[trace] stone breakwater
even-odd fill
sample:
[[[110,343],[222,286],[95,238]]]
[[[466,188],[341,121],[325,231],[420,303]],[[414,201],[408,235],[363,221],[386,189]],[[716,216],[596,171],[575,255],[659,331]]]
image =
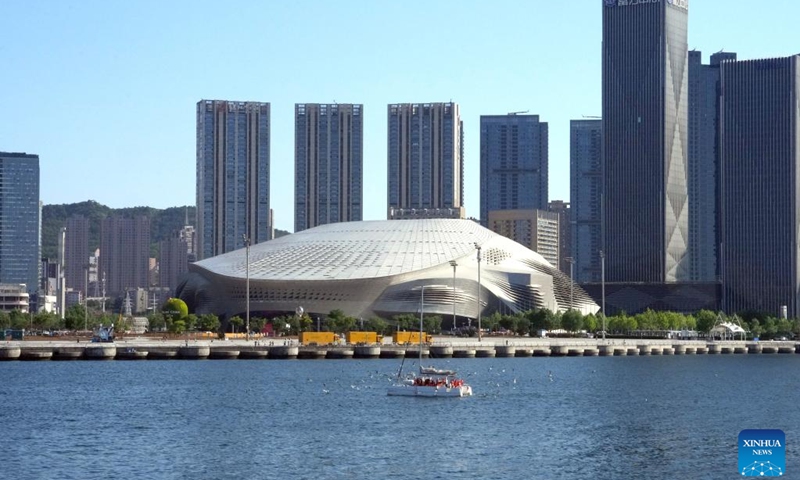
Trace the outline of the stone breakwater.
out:
[[[308,346],[297,344],[295,340],[223,341],[163,341],[144,339],[131,339],[113,343],[26,341],[0,343],[0,360],[113,360],[194,359],[323,359],[417,358],[419,354],[419,346],[390,344]],[[606,356],[692,355],[800,354],[800,343],[789,341],[774,342],[649,340],[637,339],[530,339],[490,337],[479,342],[474,339],[454,339],[450,337],[437,337],[433,344],[423,345],[422,354],[427,358],[557,357]]]

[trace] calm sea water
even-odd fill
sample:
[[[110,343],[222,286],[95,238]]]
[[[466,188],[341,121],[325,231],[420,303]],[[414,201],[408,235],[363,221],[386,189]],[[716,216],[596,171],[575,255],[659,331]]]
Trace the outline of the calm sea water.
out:
[[[368,478],[443,479],[736,478],[738,432],[746,428],[779,428],[787,433],[787,478],[800,478],[800,355],[717,356],[469,359],[433,360],[437,366],[458,369],[473,386],[476,396],[462,399],[431,399],[386,397],[386,387],[400,365],[396,360],[284,361],[5,362],[0,364],[0,478],[27,479],[145,478],[150,479]]]

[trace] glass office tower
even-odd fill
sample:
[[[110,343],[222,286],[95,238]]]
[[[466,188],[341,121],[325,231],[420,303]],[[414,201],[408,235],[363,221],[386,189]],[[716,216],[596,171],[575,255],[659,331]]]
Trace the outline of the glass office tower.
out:
[[[633,0],[603,0],[602,96],[604,180],[603,222],[606,280],[618,282],[671,282],[687,279],[689,269],[686,257],[688,240],[687,161],[687,114],[688,94],[687,41],[688,1],[648,2]]]

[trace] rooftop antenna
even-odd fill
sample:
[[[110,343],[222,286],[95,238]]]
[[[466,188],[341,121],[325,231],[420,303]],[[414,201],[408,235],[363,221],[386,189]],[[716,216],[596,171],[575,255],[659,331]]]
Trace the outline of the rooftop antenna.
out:
[[[582,118],[587,119],[602,119],[602,117],[600,116],[592,116],[582,115]]]
[[[508,112],[507,116],[508,115],[512,116],[520,114],[525,114],[529,112],[529,110],[524,110],[526,111],[520,111]]]

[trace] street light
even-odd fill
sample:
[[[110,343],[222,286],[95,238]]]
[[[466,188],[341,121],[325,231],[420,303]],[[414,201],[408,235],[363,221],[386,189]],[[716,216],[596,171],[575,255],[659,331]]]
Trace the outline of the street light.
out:
[[[481,246],[475,241],[474,245],[477,251],[478,275],[478,313],[477,317],[478,325],[478,338],[479,342],[482,341],[481,320],[481,312],[482,308],[481,299],[481,264]]]
[[[574,257],[566,257],[565,259],[570,265],[570,278],[571,282],[570,285],[570,310],[574,308]]]
[[[250,240],[247,234],[242,234],[243,240],[245,244],[246,252],[246,340],[250,340],[250,289],[249,266],[249,254]]]
[[[602,323],[602,339],[605,340],[606,332],[606,325],[605,302],[605,256],[604,251],[600,250],[601,268],[601,301]]]
[[[453,329],[455,332],[456,326],[456,268],[458,264],[454,259],[449,262],[453,269]]]

